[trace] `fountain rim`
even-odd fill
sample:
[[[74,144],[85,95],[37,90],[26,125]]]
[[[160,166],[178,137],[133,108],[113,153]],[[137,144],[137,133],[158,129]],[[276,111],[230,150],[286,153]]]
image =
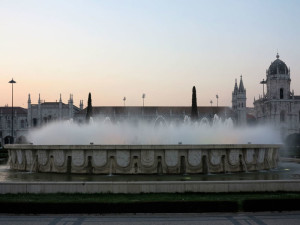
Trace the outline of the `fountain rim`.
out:
[[[280,144],[176,144],[172,144],[168,145],[166,144],[162,145],[158,144],[135,144],[113,145],[87,144],[88,145],[46,145],[24,144],[8,144],[3,147],[6,149],[14,149],[19,150],[17,149],[44,150],[42,149],[57,150],[79,149],[83,150],[87,149],[91,149],[98,150],[96,149],[107,150],[113,149],[122,150],[141,150],[139,149],[145,150],[149,149],[150,150],[160,149],[171,150],[184,149],[195,150],[208,149],[215,150],[213,149],[219,150],[224,149],[222,150],[229,149],[239,149],[244,148],[250,149],[261,148],[275,148],[279,149],[284,145]]]

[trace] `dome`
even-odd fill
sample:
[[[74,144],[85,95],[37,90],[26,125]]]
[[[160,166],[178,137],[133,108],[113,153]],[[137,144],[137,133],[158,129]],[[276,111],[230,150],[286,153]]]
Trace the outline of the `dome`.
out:
[[[277,59],[273,62],[271,64],[269,68],[268,73],[269,75],[273,75],[277,74],[277,67],[278,69],[279,74],[288,74],[288,68],[285,63],[281,60],[279,58],[278,52],[276,56]]]

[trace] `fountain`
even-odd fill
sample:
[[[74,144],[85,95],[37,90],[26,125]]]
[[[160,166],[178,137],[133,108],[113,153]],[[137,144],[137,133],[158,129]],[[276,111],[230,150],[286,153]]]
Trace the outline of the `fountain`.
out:
[[[73,122],[67,122],[53,123],[40,129],[33,130],[27,138],[35,144],[17,145],[5,145],[9,153],[9,164],[11,169],[22,171],[89,174],[104,174],[108,175],[117,174],[199,174],[244,172],[275,168],[278,161],[278,150],[281,145],[274,144],[272,140],[279,140],[277,136],[269,129],[265,127],[245,128],[234,128],[230,118],[223,121],[216,114],[211,123],[206,118],[202,118],[199,123],[193,123],[188,116],[185,116],[183,123],[177,126],[167,124],[166,120],[159,115],[152,125],[141,121],[137,124],[132,124],[125,122],[113,124],[108,116],[103,120],[95,119],[89,124],[80,125]]]

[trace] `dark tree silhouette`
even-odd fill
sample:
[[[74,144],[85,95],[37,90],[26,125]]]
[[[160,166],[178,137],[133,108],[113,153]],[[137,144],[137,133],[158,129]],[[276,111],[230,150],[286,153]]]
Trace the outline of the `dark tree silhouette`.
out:
[[[194,121],[198,119],[198,114],[197,103],[196,90],[195,86],[193,86],[192,93],[192,104],[191,115],[191,119]]]
[[[91,117],[92,117],[92,106],[91,93],[89,93],[88,98],[88,102],[86,116],[86,121],[89,122]]]

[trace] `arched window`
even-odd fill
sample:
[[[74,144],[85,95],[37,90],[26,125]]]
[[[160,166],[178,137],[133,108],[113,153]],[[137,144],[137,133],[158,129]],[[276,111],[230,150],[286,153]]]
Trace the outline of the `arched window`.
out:
[[[283,99],[283,88],[280,88],[280,99]]]
[[[280,116],[280,122],[285,122],[285,111],[281,111]]]

